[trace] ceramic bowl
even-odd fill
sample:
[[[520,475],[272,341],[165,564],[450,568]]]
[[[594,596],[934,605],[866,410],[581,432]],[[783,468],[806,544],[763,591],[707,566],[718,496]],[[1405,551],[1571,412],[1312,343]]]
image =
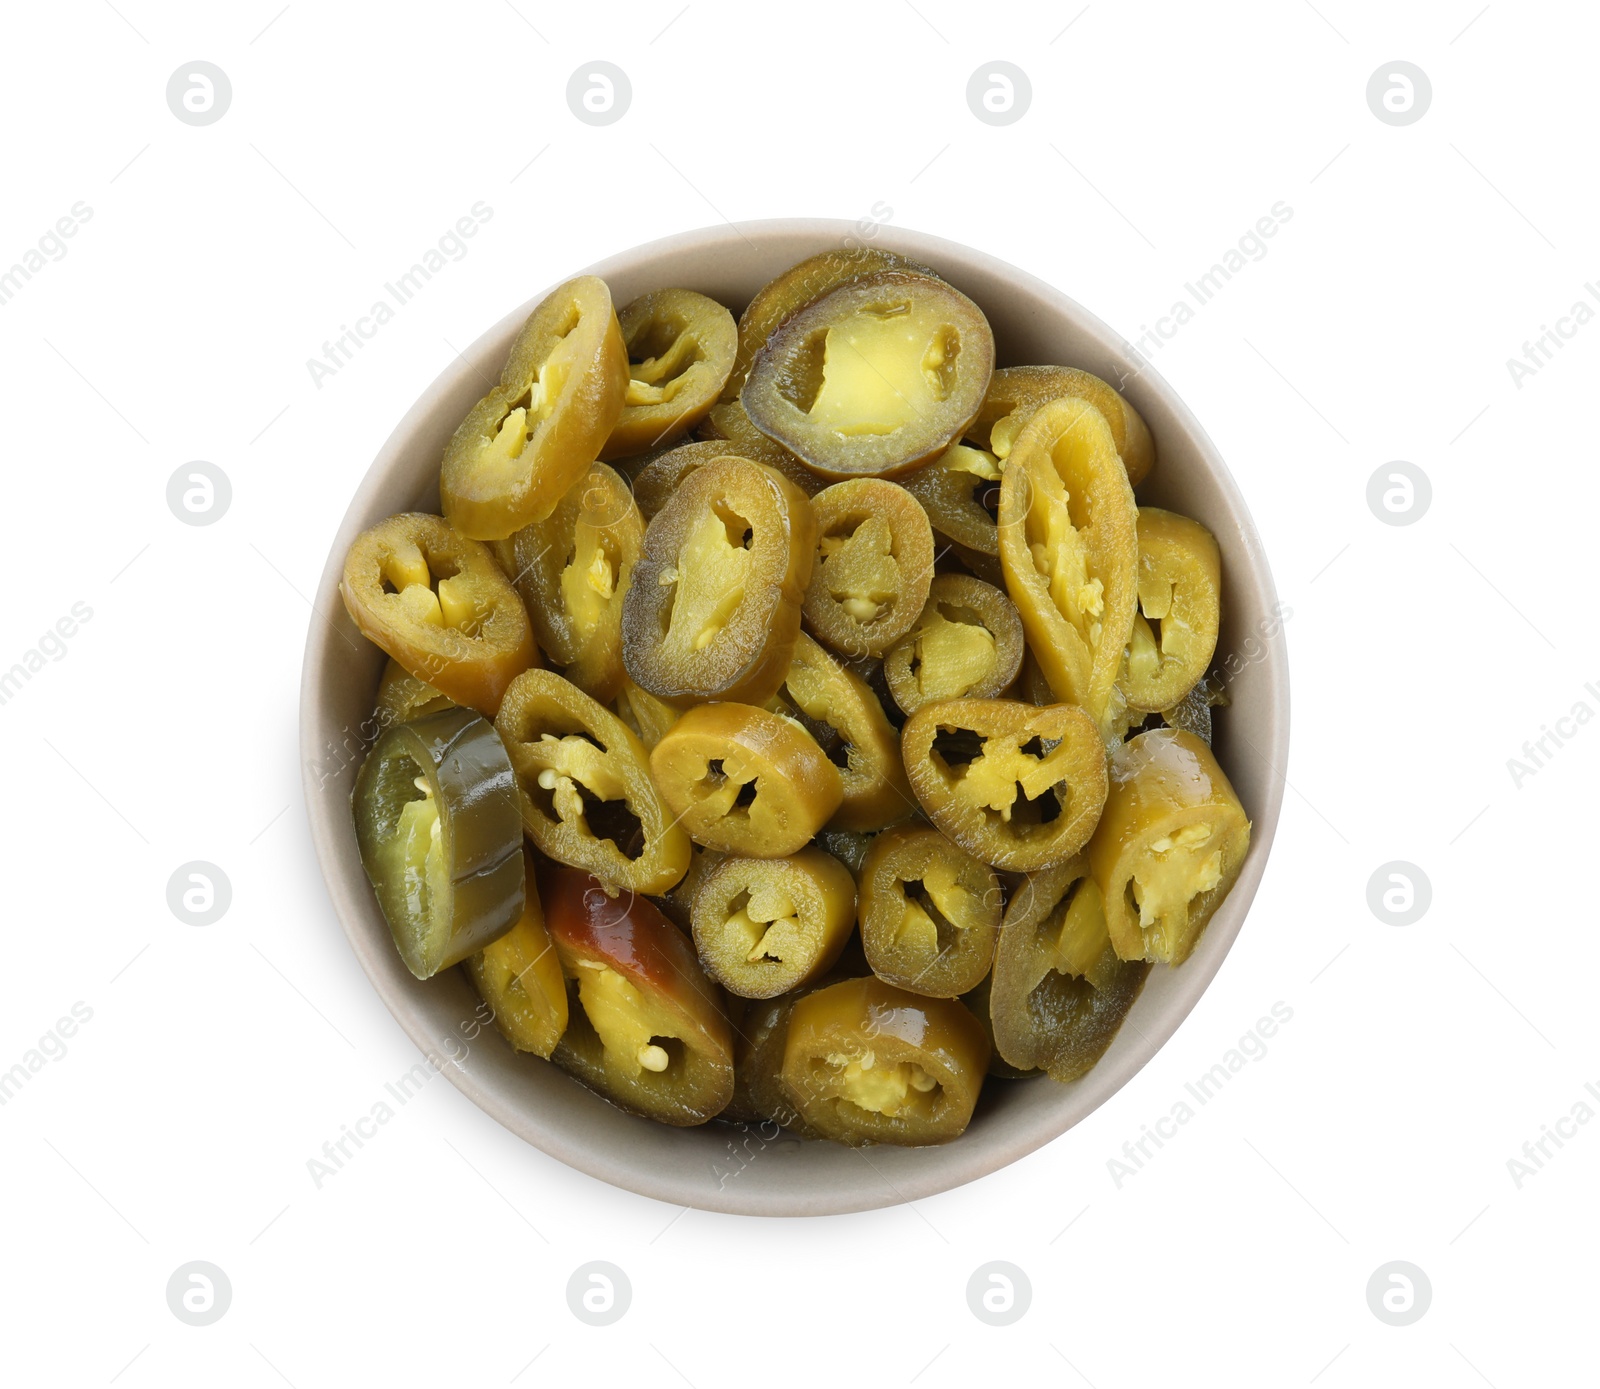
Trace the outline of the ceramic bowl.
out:
[[[349,803],[355,772],[374,732],[370,719],[384,657],[348,621],[336,590],[344,556],[355,535],[393,512],[438,509],[437,474],[444,445],[470,407],[498,375],[511,343],[544,290],[489,329],[429,386],[379,450],[333,540],[315,601],[320,616],[311,623],[303,669],[301,728],[304,783],[314,844],[337,916],[373,985],[411,1039],[481,1108],[532,1145],[596,1178],[676,1205],[759,1215],[825,1214],[864,1210],[928,1196],[986,1176],[1062,1135],[1123,1086],[1174,1033],[1221,966],[1243,925],[1269,855],[1280,812],[1289,733],[1287,660],[1271,574],[1245,503],[1220,456],[1190,411],[1119,336],[1054,286],[969,247],[911,231],[878,226],[872,242],[925,262],[978,303],[994,328],[998,365],[1044,362],[1082,367],[1123,388],[1154,434],[1157,464],[1139,499],[1200,519],[1216,536],[1222,553],[1224,623],[1216,656],[1230,674],[1231,707],[1219,712],[1216,751],[1254,825],[1244,870],[1190,959],[1178,969],[1156,968],[1111,1049],[1086,1077],[1065,1086],[1045,1078],[989,1084],[965,1136],[941,1147],[854,1149],[717,1123],[680,1130],[627,1115],[542,1060],[514,1053],[498,1034],[473,1022],[479,1000],[460,970],[420,983],[402,965],[359,862]],[[787,219],[696,230],[628,250],[587,268],[607,281],[619,306],[647,290],[678,285],[708,294],[738,313],[759,286],[809,254],[860,243],[856,223]],[[555,283],[578,272],[551,266]]]

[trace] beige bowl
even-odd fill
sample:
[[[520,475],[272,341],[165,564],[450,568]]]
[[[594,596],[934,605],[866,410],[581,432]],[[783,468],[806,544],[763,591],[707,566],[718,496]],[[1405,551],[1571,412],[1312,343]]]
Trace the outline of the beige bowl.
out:
[[[356,535],[385,516],[410,509],[438,510],[437,474],[443,448],[459,421],[497,375],[516,333],[542,293],[492,327],[431,385],[390,436],[366,475],[333,542],[317,600],[306,649],[301,704],[303,775],[312,834],[332,901],[357,956],[382,998],[416,1044],[480,1107],[535,1147],[599,1179],[677,1205],[758,1215],[810,1215],[864,1210],[929,1196],[994,1172],[1066,1132],[1124,1085],[1175,1031],[1219,968],[1243,923],[1263,871],[1280,814],[1289,731],[1287,662],[1272,579],[1254,525],[1226,466],[1191,414],[1158,375],[1140,367],[1116,334],[1057,289],[983,253],[924,234],[880,227],[874,242],[931,265],[979,304],[994,327],[998,365],[1044,362],[1079,366],[1123,387],[1155,435],[1158,462],[1139,499],[1198,518],[1215,533],[1223,556],[1225,617],[1217,660],[1231,670],[1232,707],[1219,714],[1216,751],[1253,822],[1252,846],[1240,877],[1188,962],[1178,969],[1156,968],[1114,1045],[1090,1075],[1067,1086],[1045,1079],[990,1083],[967,1134],[944,1147],[856,1150],[728,1124],[678,1130],[624,1114],[541,1059],[515,1054],[497,1033],[475,1021],[479,1000],[460,970],[420,983],[402,965],[358,859],[349,802],[355,772],[374,732],[370,720],[384,655],[361,638],[344,613],[337,589],[344,555]],[[697,230],[638,247],[589,268],[608,282],[619,305],[650,289],[676,285],[700,290],[738,311],[760,285],[807,255],[846,245],[860,233],[852,222],[787,219]]]

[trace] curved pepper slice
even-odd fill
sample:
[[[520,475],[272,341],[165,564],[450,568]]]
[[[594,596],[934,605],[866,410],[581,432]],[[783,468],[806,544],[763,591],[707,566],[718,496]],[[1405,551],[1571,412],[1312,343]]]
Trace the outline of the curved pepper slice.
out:
[[[990,557],[998,556],[996,513],[999,502],[1001,471],[999,461],[988,451],[955,442],[933,461],[902,476],[899,481],[922,505],[934,530],[965,548]]]
[[[623,603],[642,544],[644,525],[626,481],[604,463],[594,463],[565,495],[550,516],[517,532],[513,540],[517,570],[516,587],[525,601],[542,649],[572,683],[602,702],[610,701],[622,685],[621,624]]]
[[[815,522],[806,495],[774,470],[730,455],[692,471],[673,498],[650,522],[623,611],[623,656],[628,677],[661,700],[682,704],[715,699],[761,702],[773,695],[784,676],[800,626],[800,606],[810,574],[815,544]]]
[[[837,810],[827,822],[828,829],[871,832],[915,814],[917,806],[901,759],[897,735],[871,687],[803,632],[798,636],[789,669],[776,700],[791,707],[839,771],[844,795]]]
[[[713,439],[685,443],[653,455],[633,474],[633,492],[640,511],[646,519],[651,519],[671,500],[689,474],[705,464],[722,457],[735,456],[766,465],[781,473],[809,497],[823,489],[825,481],[804,467],[792,455],[757,434],[759,445]]]
[[[1032,706],[1009,700],[958,699],[925,705],[905,722],[901,748],[912,786],[931,822],[974,857],[1005,871],[1032,872],[1067,861],[1083,847],[1098,822],[1107,792],[1106,758],[1098,730],[1081,709],[1071,705]]]
[[[1130,486],[1103,415],[1082,399],[1060,399],[1040,407],[1019,436],[1003,476],[999,524],[1000,554],[1007,587],[1021,617],[1033,653],[1058,698],[1081,706],[1097,724],[1104,724],[1133,624],[1137,559],[1136,508]]]
[[[1088,1072],[1106,1052],[1144,984],[1149,965],[1122,961],[1111,946],[1101,897],[1082,854],[1066,864],[1029,877],[1009,904],[1001,927],[990,990],[991,1017],[995,1047],[1008,1064],[1023,1070],[1044,1069],[1057,1081],[1073,1081]]]
[[[398,662],[389,658],[380,681],[375,711],[378,725],[384,728],[455,706],[454,702],[430,685],[407,672]]]
[[[1022,623],[1013,604],[1001,590],[970,576],[949,574],[936,577],[917,623],[884,657],[884,676],[895,701],[907,715],[928,703],[955,698],[991,698],[1000,696],[1018,676],[1025,649]]]
[[[441,518],[420,512],[392,516],[356,537],[347,555],[339,591],[347,611],[359,630],[416,678],[455,702],[493,717],[509,682],[538,659],[532,630],[521,600],[484,545],[459,535]]]
[[[522,821],[527,834],[546,857],[593,873],[616,886],[643,893],[665,892],[683,876],[691,857],[688,837],[667,812],[650,777],[645,747],[619,717],[552,671],[528,671],[509,688],[496,724],[516,773]]]
[[[818,547],[803,605],[803,616],[815,635],[830,647],[852,657],[879,656],[908,631],[922,611],[933,575],[934,552],[932,532],[926,512],[905,489],[883,479],[857,478],[831,485],[812,497]]]
[[[1111,785],[1103,816],[1088,849],[1089,868],[1104,900],[1109,937],[1119,957],[1178,964],[1189,956],[1209,920],[1239,875],[1249,844],[1250,824],[1232,787],[1209,748],[1190,732],[1163,728],[1140,733],[1116,751],[1111,760]]]
[[[522,915],[510,931],[467,960],[465,966],[482,1000],[492,1009],[495,1025],[516,1050],[549,1058],[567,1028],[569,1013],[566,985],[554,943],[546,927],[538,891],[532,854],[524,847],[525,871],[525,903]]]
[[[876,835],[860,873],[859,921],[863,948],[875,976],[918,995],[952,999],[973,989],[989,973],[1001,918],[1003,892],[995,871],[930,827],[901,827]]]
[[[989,1077],[1006,1080],[1026,1079],[1041,1074],[1037,1069],[1013,1067],[999,1052],[995,1044],[995,1033],[991,1009],[992,982],[993,976],[992,971],[976,988],[961,997],[961,1001],[975,1016],[984,1030],[990,1045]]]
[[[604,281],[584,275],[557,287],[534,311],[514,343],[498,384],[470,411],[445,448],[439,491],[445,515],[462,534],[483,540],[501,539],[548,515],[599,454],[622,412],[630,379],[627,349]]]
[[[705,975],[687,939],[648,899],[627,893],[613,898],[600,880],[571,868],[553,868],[540,878],[548,922],[569,988],[570,1022],[552,1060],[624,1109],[676,1126],[704,1123],[724,1109],[733,1092],[732,1034],[717,985]]]
[[[767,283],[753,297],[738,321],[738,347],[735,363],[722,397],[724,401],[736,399],[753,361],[773,333],[798,310],[829,291],[864,276],[887,270],[909,271],[938,279],[936,272],[897,253],[863,245],[852,248],[825,251],[801,261]]]
[[[415,977],[423,980],[468,957],[512,928],[524,910],[524,876],[515,784],[507,752],[491,724],[468,709],[452,708],[391,728],[380,737],[357,774],[351,802],[361,860],[403,961]]]
[[[614,701],[614,709],[632,731],[636,732],[646,749],[652,749],[670,729],[680,715],[679,710],[645,691],[624,676],[621,688]]]
[[[824,1137],[855,1146],[879,1142],[913,1146],[945,1142],[961,1135],[970,1120],[989,1061],[989,1042],[979,1021],[958,1001],[913,995],[873,977],[839,982],[802,997],[790,1011],[781,1076],[782,1088],[803,1120]]]
[[[994,371],[981,408],[967,434],[988,446],[1003,464],[1020,430],[1042,405],[1063,397],[1079,397],[1095,407],[1106,420],[1132,486],[1137,486],[1150,472],[1154,462],[1154,443],[1144,420],[1117,390],[1099,378],[1079,369],[1054,366],[1018,366]]]
[[[940,279],[901,271],[885,271],[846,283],[801,308],[774,333],[755,358],[739,397],[754,426],[798,455],[809,466],[828,477],[891,476],[933,459],[959,438],[980,407],[993,366],[994,346],[991,327],[976,304]]]
[[[822,850],[808,847],[784,859],[727,857],[705,877],[692,905],[692,930],[700,958],[714,978],[735,995],[756,1000],[775,997],[815,980],[835,963],[855,925],[856,884],[847,868]]]
[[[838,809],[843,793],[838,771],[807,732],[794,720],[746,704],[718,703],[690,708],[649,755],[650,769],[658,789],[676,819],[695,841],[727,853],[766,858],[782,857],[799,851]]]
[[[641,296],[622,308],[617,317],[630,361],[624,407],[599,457],[612,460],[653,448],[683,433],[705,415],[722,391],[733,365],[738,333],[731,313],[714,299],[687,289],[660,289]]]
[[[742,403],[736,399],[719,401],[695,429],[696,439],[702,442],[724,441],[732,447],[724,451],[775,466],[811,496],[829,481],[811,470],[800,458],[758,429],[750,419]]]
[[[1220,555],[1216,541],[1203,524],[1157,508],[1139,508],[1137,523],[1139,551],[1137,581],[1138,610],[1134,618],[1122,684],[1130,707],[1141,712],[1157,712],[1177,706],[1205,674],[1216,648],[1220,621]]]

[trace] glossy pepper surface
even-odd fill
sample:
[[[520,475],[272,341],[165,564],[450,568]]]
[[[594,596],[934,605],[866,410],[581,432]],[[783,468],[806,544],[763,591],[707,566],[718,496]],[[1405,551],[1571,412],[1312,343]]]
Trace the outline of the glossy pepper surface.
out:
[[[1081,855],[1064,865],[1029,877],[1009,902],[1001,928],[988,998],[995,1049],[1011,1065],[1022,1070],[1043,1069],[1058,1081],[1071,1081],[1088,1072],[1106,1052],[1141,990],[1149,967],[1143,962],[1123,962],[1111,946],[1100,892],[1089,874],[1087,860]]]
[[[919,995],[952,999],[973,989],[990,970],[1005,895],[995,871],[930,827],[888,829],[874,838],[861,869],[858,920],[867,961],[878,978]]]
[[[1176,706],[1203,678],[1215,652],[1220,622],[1220,551],[1212,534],[1196,521],[1155,507],[1138,509],[1137,609],[1134,618],[1122,684],[1131,709],[1155,713]]]
[[[420,512],[392,516],[359,535],[347,554],[339,591],[347,611],[363,635],[383,649],[411,675],[453,701],[493,718],[507,685],[538,659],[532,631],[523,603],[484,545],[460,536],[441,518]]]
[[[472,408],[445,448],[439,489],[445,515],[462,534],[485,541],[505,538],[527,525],[546,518],[601,451],[621,415],[630,379],[627,351],[606,284],[594,276],[580,276],[558,287],[534,310],[514,344],[497,385]]]
[[[1003,477],[999,520],[1000,554],[1007,588],[1018,609],[1033,654],[1058,698],[1082,707],[1099,726],[1108,723],[1113,692],[1131,634],[1136,600],[1137,539],[1134,497],[1103,416],[1085,401],[1067,398],[1041,406],[1018,436]]]
[[[513,539],[517,590],[524,599],[543,651],[571,682],[603,703],[614,698],[624,679],[621,646],[622,608],[642,542],[644,525],[627,483],[607,465],[595,462],[567,492],[550,516],[518,531]]]
[[[666,809],[649,774],[647,752],[635,733],[615,714],[552,671],[529,670],[509,689],[496,724],[516,773],[519,805],[526,834],[549,859],[594,873],[614,886],[642,893],[664,892],[682,877],[691,857],[688,837]]]
[[[1019,366],[996,370],[969,434],[985,444],[1003,461],[1008,455],[1017,435],[1038,408],[1059,398],[1074,397],[1087,401],[1105,417],[1132,487],[1137,486],[1149,474],[1154,463],[1154,443],[1145,421],[1118,391],[1103,380],[1079,369],[1054,366]]]
[[[855,1146],[878,1142],[914,1146],[945,1142],[962,1134],[969,1122],[989,1060],[989,1042],[980,1023],[959,1001],[928,998],[906,992],[873,977],[838,982],[800,998],[789,1014],[781,1076],[783,1091],[802,1119],[820,1135]]]
[[[712,975],[730,992],[745,998],[765,1000],[815,980],[836,961],[855,924],[856,888],[849,869],[822,850],[808,847],[782,859],[727,857],[703,878],[691,909],[693,934],[701,960]]]
[[[1188,958],[1211,916],[1238,878],[1249,843],[1250,825],[1237,796],[1210,749],[1190,732],[1162,727],[1139,733],[1111,757],[1111,780],[1105,810],[1088,849],[1089,867],[1103,900],[1111,943],[1120,957],[1176,964]]]
[[[380,737],[358,772],[351,802],[361,859],[403,962],[416,978],[425,979],[473,954],[512,928],[524,910],[524,879],[520,827],[512,768],[500,738],[488,722],[468,709],[452,708],[391,728]]]
[[[928,818],[953,841],[980,860],[1006,871],[1031,872],[1066,861],[1079,851],[1093,831],[1107,796],[1106,759],[1098,729],[1082,710],[1072,705],[1035,706],[1004,700],[959,699],[924,705],[902,728],[902,750],[910,781]]]
[[[614,896],[592,875],[559,866],[542,875],[540,884],[548,923],[569,988],[570,1023],[552,1058],[565,1069],[625,1109],[678,1127],[703,1123],[726,1107],[733,1090],[732,1034],[717,985],[705,975],[687,938],[649,900],[627,892]]]
[[[630,302],[618,314],[619,327],[628,351],[630,376],[621,413],[599,457],[613,460],[656,447],[681,435],[705,415],[722,391],[733,365],[737,340],[737,329],[729,310],[714,300],[691,290],[671,288],[653,291]]]
[[[548,1058],[564,1033],[569,1019],[566,985],[554,943],[545,924],[532,853],[524,845],[525,897],[523,912],[511,930],[469,958],[464,964],[481,998],[492,1010],[496,1027],[517,1050]]]
[[[925,511],[904,488],[882,479],[858,478],[833,484],[812,497],[818,547],[803,605],[804,620],[820,641],[848,657],[879,656],[907,632],[921,614],[933,575],[934,552],[932,531]]]
[[[1001,696],[1018,676],[1026,646],[1021,620],[1008,596],[995,587],[969,575],[944,574],[933,578],[927,602],[913,627],[885,654],[883,670],[887,686],[899,708],[910,715],[927,703],[954,698],[992,698]]]
[[[692,471],[670,502],[650,521],[623,610],[623,658],[628,677],[645,690],[668,703],[687,704],[710,700],[763,702],[776,691],[786,672],[800,624],[802,599],[809,581],[815,545],[815,524],[807,496],[777,472],[738,457],[724,457]]]
[[[829,820],[842,802],[843,789],[839,773],[807,731],[795,720],[749,705],[719,702],[689,709],[648,756],[651,774],[674,819],[697,842],[728,853],[776,859],[799,851]]]
[[[993,365],[994,340],[986,318],[972,301],[941,280],[915,273],[885,271],[843,284],[797,311],[773,334],[755,358],[739,398],[754,426],[798,455],[808,466],[829,477],[892,476],[932,460],[961,435],[980,407]]]

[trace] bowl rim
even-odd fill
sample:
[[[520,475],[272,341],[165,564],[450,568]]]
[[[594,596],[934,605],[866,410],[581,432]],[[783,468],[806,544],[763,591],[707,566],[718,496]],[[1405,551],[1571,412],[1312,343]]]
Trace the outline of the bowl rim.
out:
[[[572,1168],[612,1185],[674,1205],[734,1214],[801,1215],[851,1213],[924,1199],[994,1173],[1060,1137],[1120,1091],[1171,1039],[1211,984],[1242,929],[1271,855],[1283,803],[1290,731],[1290,682],[1282,623],[1265,641],[1272,659],[1262,660],[1268,696],[1267,741],[1258,748],[1267,766],[1246,863],[1227,900],[1206,928],[1212,950],[1185,963],[1180,989],[1134,1046],[1103,1060],[1074,1085],[1077,1103],[1058,1123],[1055,1116],[1008,1141],[970,1148],[958,1171],[902,1173],[879,1194],[823,1199],[801,1193],[786,1202],[766,1192],[754,1201],[735,1185],[708,1190],[584,1142],[538,1118],[459,1064],[439,1065],[457,1089],[509,1131]],[[438,1037],[421,1010],[385,982],[378,967],[380,952],[393,946],[361,929],[365,876],[342,873],[334,847],[337,834],[352,831],[315,780],[320,743],[316,704],[332,636],[329,628],[343,612],[338,587],[346,551],[410,438],[466,373],[478,373],[472,361],[486,343],[506,337],[567,274],[491,325],[438,373],[390,432],[345,507],[317,587],[302,663],[298,739],[309,832],[325,887],[347,941],[380,998],[426,1059],[436,1059]],[[1275,582],[1250,509],[1220,453],[1184,400],[1123,336],[1049,282],[974,247],[910,229],[880,224],[874,242],[925,263],[975,269],[1008,281],[1033,298],[1044,300],[1098,346],[1105,359],[1130,365],[1140,394],[1157,397],[1208,466],[1212,481],[1238,519],[1250,570],[1246,580],[1268,610],[1280,611]],[[761,239],[808,238],[822,250],[862,236],[859,222],[829,218],[775,218],[701,227],[641,243],[574,273],[606,278],[631,271],[641,259]]]

